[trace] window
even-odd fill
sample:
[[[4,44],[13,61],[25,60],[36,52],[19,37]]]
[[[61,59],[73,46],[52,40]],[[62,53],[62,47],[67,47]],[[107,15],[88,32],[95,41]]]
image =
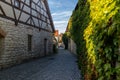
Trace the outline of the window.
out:
[[[28,51],[32,51],[32,35],[28,35]]]
[[[15,0],[14,3],[14,5],[18,8],[20,8],[20,0]]]

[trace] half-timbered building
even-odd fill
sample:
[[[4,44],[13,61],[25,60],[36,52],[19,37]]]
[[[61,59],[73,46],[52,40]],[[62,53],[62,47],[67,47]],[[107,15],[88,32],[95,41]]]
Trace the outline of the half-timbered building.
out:
[[[29,59],[35,57],[45,56],[51,54],[53,49],[53,39],[54,27],[48,4],[47,0],[0,0],[0,68],[8,67],[21,62],[26,59]]]

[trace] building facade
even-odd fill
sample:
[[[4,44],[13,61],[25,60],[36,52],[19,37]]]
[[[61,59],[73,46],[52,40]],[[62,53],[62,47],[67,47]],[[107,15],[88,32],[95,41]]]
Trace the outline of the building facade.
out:
[[[47,1],[48,0],[0,0],[0,69],[3,68],[11,66],[15,64],[21,63],[23,60],[32,58],[37,57],[45,56],[53,53],[53,40],[54,34],[53,34],[55,30],[54,27],[48,4]]]

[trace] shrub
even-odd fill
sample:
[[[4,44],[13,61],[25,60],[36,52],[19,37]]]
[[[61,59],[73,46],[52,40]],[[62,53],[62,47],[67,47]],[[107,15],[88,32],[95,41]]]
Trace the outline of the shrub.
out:
[[[58,53],[57,45],[55,44],[53,44],[53,51],[54,53]]]
[[[65,49],[68,49],[68,37],[66,33],[64,33],[62,37],[63,42],[65,46]]]

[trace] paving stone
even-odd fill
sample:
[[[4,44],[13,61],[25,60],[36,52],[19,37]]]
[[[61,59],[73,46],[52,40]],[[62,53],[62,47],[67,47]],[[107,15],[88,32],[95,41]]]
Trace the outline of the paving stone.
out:
[[[76,62],[77,60],[75,56],[68,51],[66,50],[60,49],[58,54],[51,56],[39,59],[29,62],[15,66],[11,68],[0,71],[0,80],[80,80],[81,76],[80,74],[80,70],[79,70]]]

